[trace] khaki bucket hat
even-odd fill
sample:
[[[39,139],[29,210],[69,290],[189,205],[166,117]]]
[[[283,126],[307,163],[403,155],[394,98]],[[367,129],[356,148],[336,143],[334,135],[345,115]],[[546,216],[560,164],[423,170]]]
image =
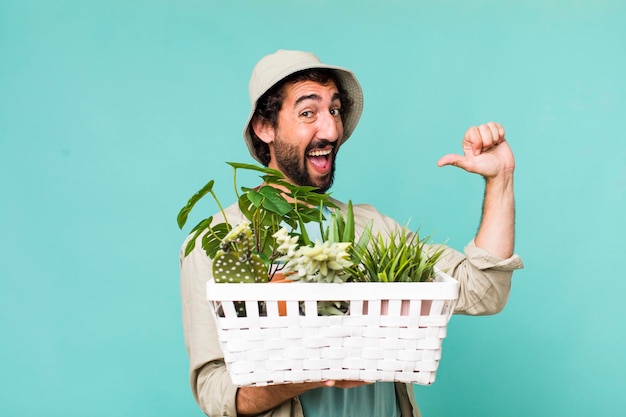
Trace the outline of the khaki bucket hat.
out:
[[[310,52],[283,50],[278,51],[264,57],[254,67],[249,84],[249,93],[251,104],[251,112],[246,122],[243,134],[246,143],[251,154],[257,161],[261,162],[256,152],[249,130],[249,126],[255,111],[258,99],[276,84],[285,78],[299,71],[316,68],[325,69],[330,69],[334,71],[342,87],[347,93],[353,103],[349,112],[342,115],[343,126],[344,130],[341,143],[345,142],[355,129],[363,110],[363,93],[357,78],[350,70],[337,66],[323,64],[317,56]]]

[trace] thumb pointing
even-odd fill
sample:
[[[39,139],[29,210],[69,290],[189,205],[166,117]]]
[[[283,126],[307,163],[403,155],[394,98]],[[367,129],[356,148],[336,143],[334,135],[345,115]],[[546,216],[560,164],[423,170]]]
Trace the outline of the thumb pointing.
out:
[[[450,154],[443,156],[437,163],[438,166],[441,167],[448,165],[460,166],[463,158],[462,156],[454,154]]]

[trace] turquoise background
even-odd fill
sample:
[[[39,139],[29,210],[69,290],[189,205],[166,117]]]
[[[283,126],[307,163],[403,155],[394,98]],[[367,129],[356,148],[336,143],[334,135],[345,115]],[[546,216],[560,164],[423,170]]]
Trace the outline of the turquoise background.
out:
[[[480,218],[482,179],[451,167],[436,168],[439,156],[460,150],[461,137],[469,126],[494,120],[503,123],[517,160],[517,250],[527,267],[515,274],[511,299],[502,314],[489,317],[452,317],[435,385],[415,389],[425,416],[623,416],[626,337],[621,314],[626,285],[623,272],[626,192],[626,5],[624,1],[351,1],[88,1],[0,0],[0,376],[0,416],[201,416],[187,385],[187,360],[182,337],[178,280],[178,250],[185,233],[177,229],[174,216],[190,195],[212,177],[225,204],[234,200],[227,161],[251,162],[240,134],[249,111],[246,82],[257,59],[279,48],[313,50],[325,61],[354,69],[364,87],[366,104],[361,124],[341,152],[334,196],[373,204],[385,213],[461,250],[475,232]],[[207,202],[194,216],[213,213],[217,208]]]

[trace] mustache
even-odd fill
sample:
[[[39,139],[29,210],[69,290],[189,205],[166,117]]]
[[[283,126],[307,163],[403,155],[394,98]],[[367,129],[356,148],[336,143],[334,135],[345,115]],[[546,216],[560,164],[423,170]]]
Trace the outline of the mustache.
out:
[[[308,145],[306,149],[307,153],[312,150],[325,148],[329,146],[330,146],[334,152],[334,150],[336,146],[336,142],[332,142],[328,140],[324,139],[317,139],[319,140],[315,140]]]

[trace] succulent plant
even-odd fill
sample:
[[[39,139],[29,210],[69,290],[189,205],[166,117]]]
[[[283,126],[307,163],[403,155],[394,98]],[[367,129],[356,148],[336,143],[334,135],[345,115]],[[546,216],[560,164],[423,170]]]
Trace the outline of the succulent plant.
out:
[[[298,236],[290,237],[286,229],[282,228],[273,236],[279,244],[278,251],[284,255],[276,260],[283,263],[281,269],[283,273],[290,273],[290,279],[311,282],[329,282],[341,283],[346,281],[352,277],[350,270],[354,265],[348,252],[351,246],[351,242],[331,242],[327,240],[323,242],[316,242],[311,246],[298,246]]]

